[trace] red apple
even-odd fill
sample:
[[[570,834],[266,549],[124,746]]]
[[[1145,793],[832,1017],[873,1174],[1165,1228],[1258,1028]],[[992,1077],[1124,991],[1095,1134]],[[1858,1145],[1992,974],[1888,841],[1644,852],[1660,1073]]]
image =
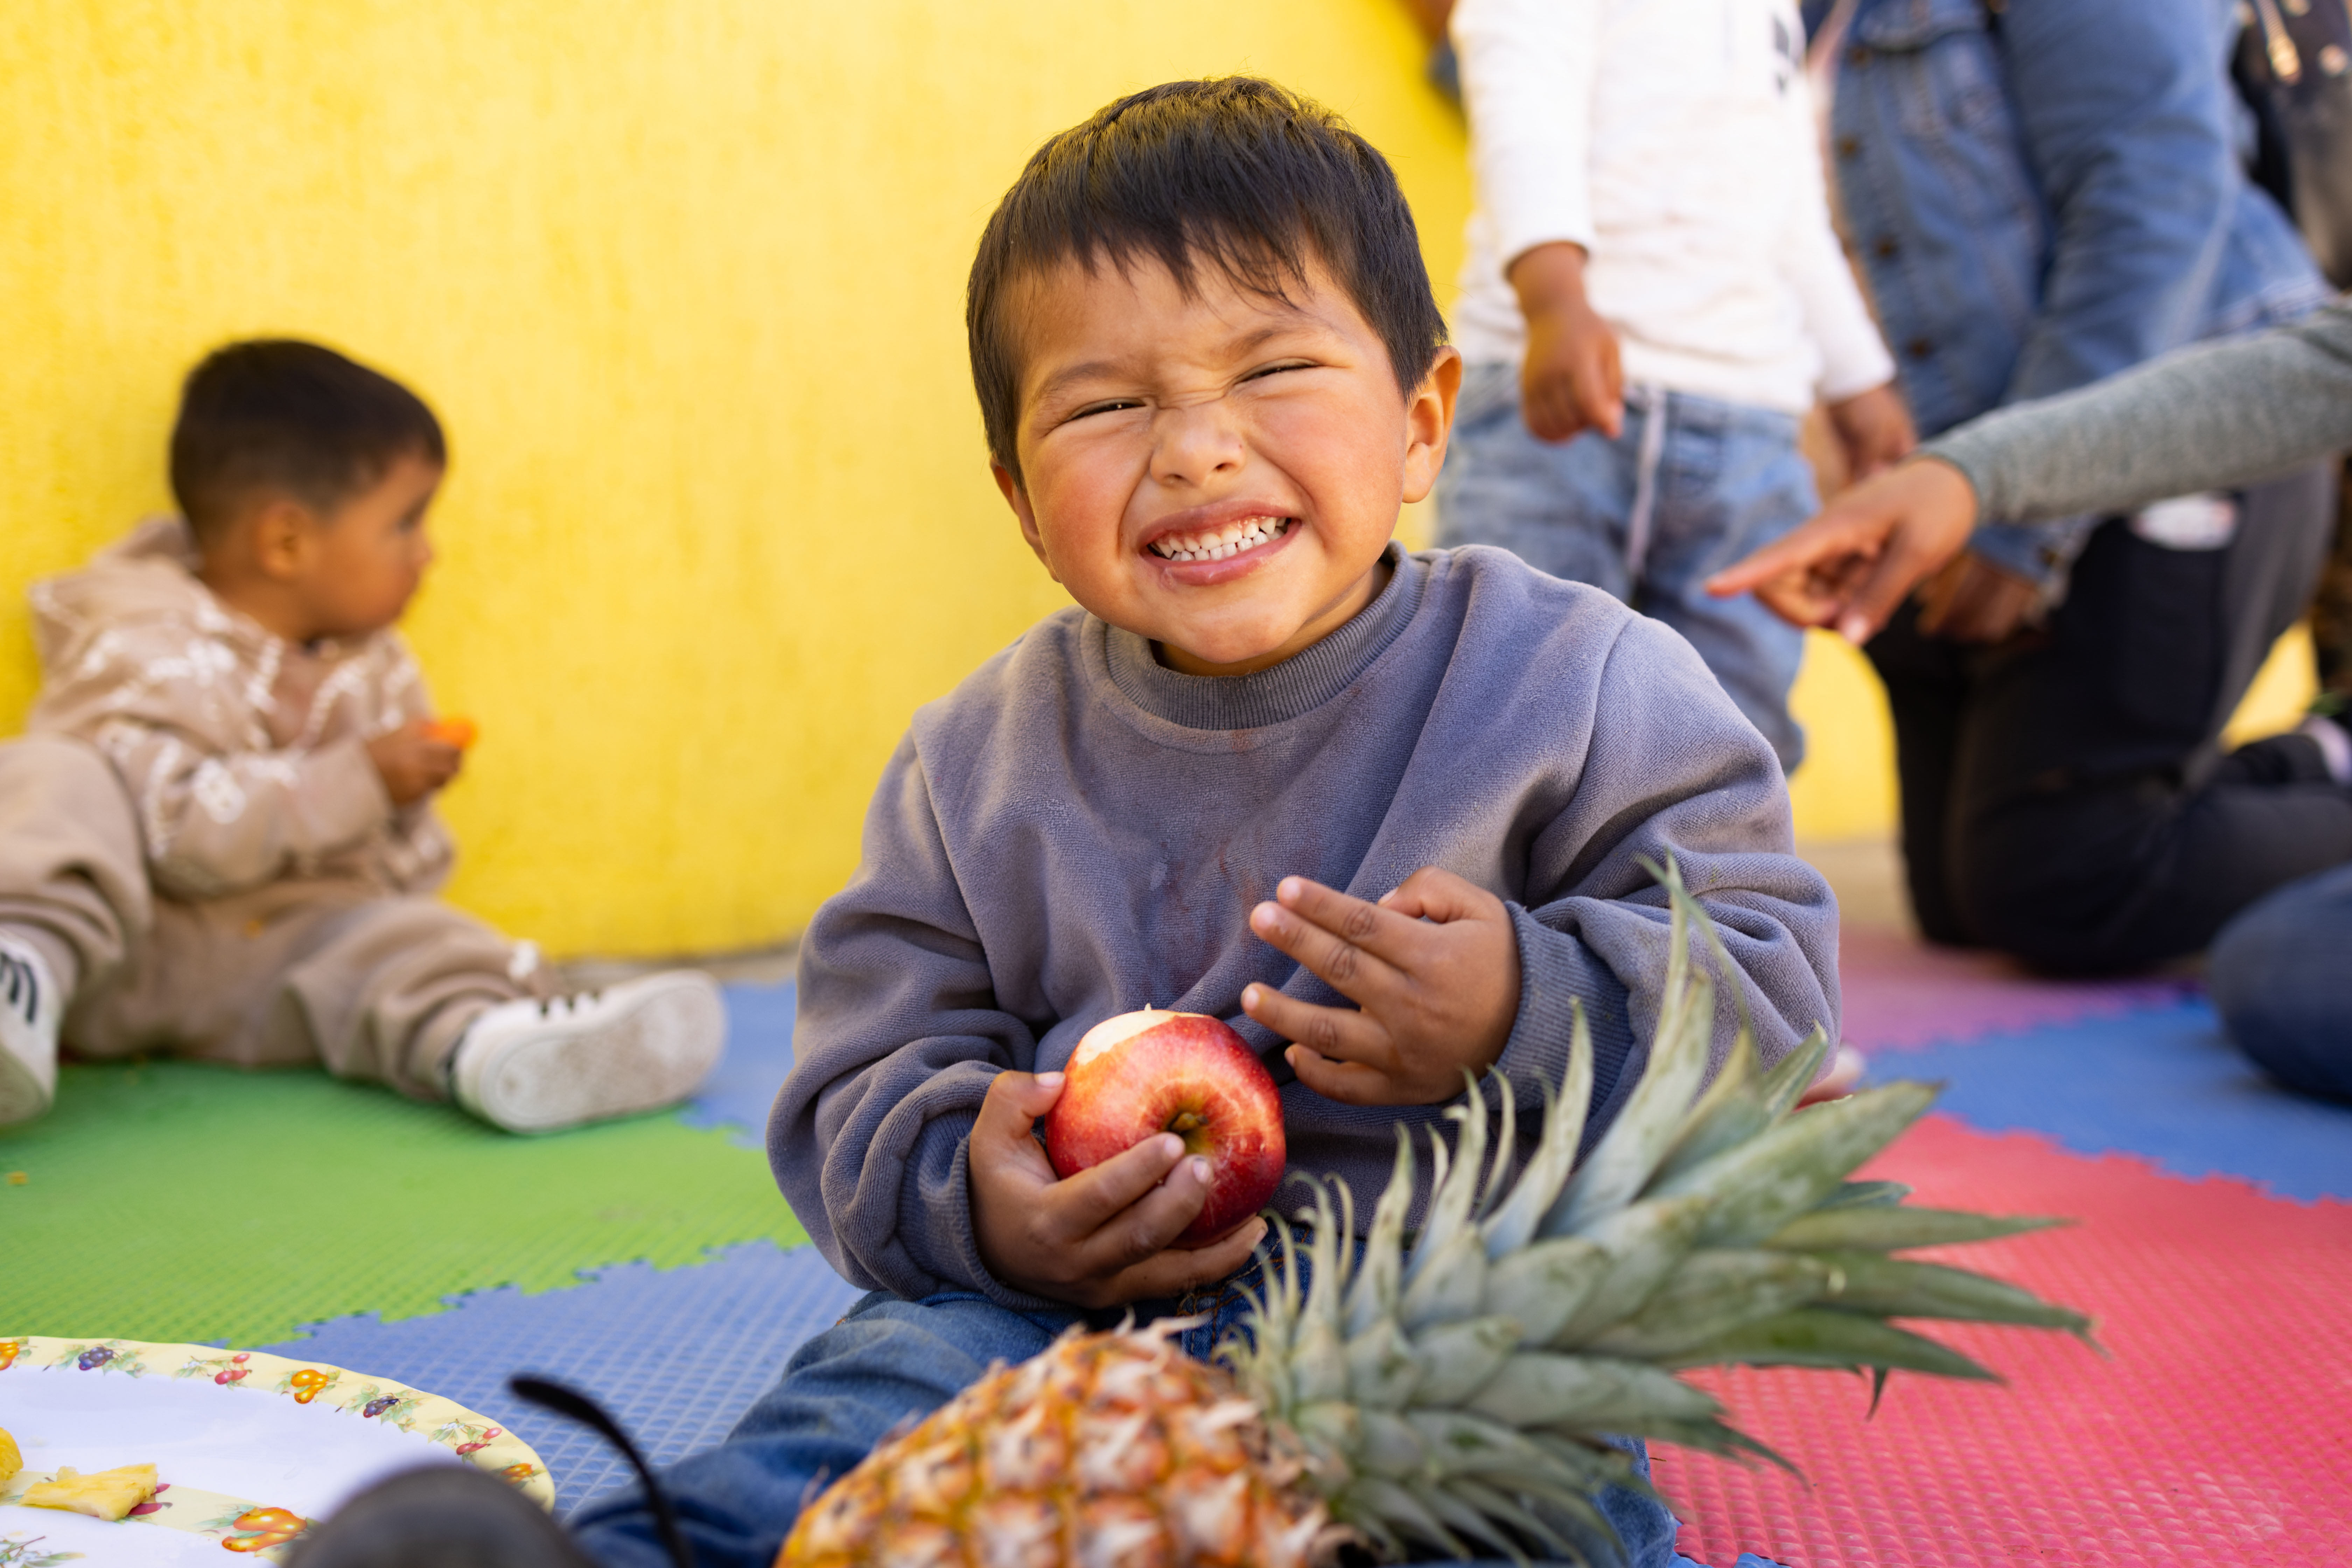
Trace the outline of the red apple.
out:
[[[1047,1156],[1061,1177],[1074,1175],[1165,1131],[1181,1137],[1189,1153],[1208,1159],[1211,1168],[1208,1202],[1178,1241],[1188,1244],[1210,1240],[1240,1224],[1265,1205],[1280,1184],[1286,1167],[1286,1142],[1278,1092],[1265,1067],[1232,1028],[1214,1017],[1148,1008],[1107,1019],[1087,1032],[1066,1064],[1065,1088],[1045,1121]]]

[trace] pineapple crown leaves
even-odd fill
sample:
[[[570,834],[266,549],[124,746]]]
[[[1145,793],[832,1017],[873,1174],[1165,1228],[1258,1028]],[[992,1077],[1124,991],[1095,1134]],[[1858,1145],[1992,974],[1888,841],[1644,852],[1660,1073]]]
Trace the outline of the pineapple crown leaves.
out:
[[[1417,1141],[1401,1126],[1392,1173],[1357,1249],[1352,1199],[1342,1181],[1315,1182],[1312,1206],[1275,1224],[1283,1247],[1245,1334],[1221,1350],[1245,1390],[1299,1440],[1310,1479],[1337,1519],[1393,1555],[1415,1548],[1612,1563],[1620,1552],[1591,1495],[1609,1484],[1647,1489],[1603,1434],[1654,1438],[1745,1459],[1780,1458],[1728,1424],[1716,1399],[1674,1374],[1686,1368],[1731,1363],[1869,1371],[1875,1394],[1892,1369],[1989,1381],[1995,1375],[1969,1357],[1889,1320],[1960,1320],[2063,1330],[2089,1340],[2089,1319],[1997,1279],[1896,1253],[2017,1235],[2061,1222],[1909,1207],[1900,1184],[1848,1178],[1925,1111],[1936,1089],[1893,1083],[1800,1110],[1794,1108],[1831,1047],[1821,1030],[1773,1067],[1761,1066],[1737,973],[1709,919],[1670,861],[1657,873],[1671,903],[1666,987],[1646,1068],[1614,1122],[1579,1166],[1594,1076],[1590,1026],[1578,1008],[1563,1081],[1545,1088],[1545,1114],[1532,1151],[1519,1171],[1514,1089],[1498,1075],[1448,1110],[1455,1138],[1429,1137],[1430,1199],[1417,1235],[1408,1229],[1419,1179]],[[1728,1056],[1707,1082],[1718,984],[1731,986],[1741,1021]],[[1721,980],[1693,961],[1704,940]]]

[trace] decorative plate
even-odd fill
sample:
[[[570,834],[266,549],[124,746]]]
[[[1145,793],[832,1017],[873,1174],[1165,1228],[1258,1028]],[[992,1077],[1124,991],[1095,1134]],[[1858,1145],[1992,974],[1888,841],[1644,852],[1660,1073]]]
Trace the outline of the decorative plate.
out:
[[[0,1485],[0,1568],[47,1568],[79,1559],[99,1565],[225,1563],[221,1550],[281,1562],[288,1543],[360,1489],[393,1471],[435,1461],[472,1464],[508,1480],[543,1507],[553,1508],[555,1487],[533,1450],[509,1432],[445,1398],[336,1367],[263,1353],[122,1340],[80,1341],[34,1336],[0,1340],[0,1425],[21,1447],[25,1467]],[[157,1466],[158,1493],[119,1524],[16,1503],[26,1489],[68,1466],[85,1474],[144,1462]]]

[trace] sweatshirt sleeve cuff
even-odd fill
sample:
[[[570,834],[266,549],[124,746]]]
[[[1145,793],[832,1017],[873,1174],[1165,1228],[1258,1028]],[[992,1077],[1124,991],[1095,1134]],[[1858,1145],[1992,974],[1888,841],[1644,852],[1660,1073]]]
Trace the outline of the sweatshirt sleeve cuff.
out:
[[[354,737],[330,743],[304,755],[297,764],[297,786],[293,792],[287,846],[299,856],[328,853],[360,840],[391,820],[394,805],[362,740]]]
[[[1892,383],[1895,373],[1894,363],[1874,333],[1870,338],[1832,353],[1824,351],[1824,366],[1818,393],[1824,403],[1838,403]]]
[[[2053,603],[2063,595],[2072,565],[2099,520],[2084,515],[2032,523],[2005,522],[2004,514],[2015,510],[2014,499],[2004,486],[1997,436],[1965,426],[1923,445],[1916,455],[1952,467],[1968,481],[1976,497],[1978,525],[1969,538],[1968,549],[1986,562],[2035,585]]]
[[[1597,238],[1589,213],[1572,205],[1554,205],[1544,210],[1496,214],[1496,250],[1506,279],[1517,260],[1538,247],[1564,242],[1579,247],[1590,257]]]
[[[957,1112],[931,1119],[919,1135],[908,1163],[908,1176],[901,1192],[898,1228],[901,1244],[911,1261],[943,1288],[971,1289],[1009,1309],[1023,1311],[1051,1310],[1065,1306],[1015,1290],[995,1279],[980,1256],[971,1205],[969,1141],[977,1113]]]
[[[1817,391],[1823,402],[1835,403],[1888,384],[1895,378],[1896,366],[1850,276],[1843,254],[1831,249],[1828,261],[1839,273],[1830,283],[1835,290],[1834,302],[1813,301],[1807,314],[1822,358]]]
[[[1979,522],[1998,521],[2016,510],[2002,489],[1996,449],[1970,425],[1922,443],[1915,456],[1937,460],[1958,471],[1968,481],[1975,496]]]
[[[1593,1050],[1594,1079],[1591,1104],[1596,1110],[1612,1103],[1633,1047],[1628,988],[1577,939],[1542,925],[1523,906],[1509,903],[1520,963],[1520,996],[1517,1015],[1496,1069],[1509,1080],[1520,1103],[1541,1105],[1546,1089],[1557,1090],[1569,1065],[1575,1005],[1580,1002],[1589,1024]],[[1588,1141],[1598,1129],[1587,1127]]]

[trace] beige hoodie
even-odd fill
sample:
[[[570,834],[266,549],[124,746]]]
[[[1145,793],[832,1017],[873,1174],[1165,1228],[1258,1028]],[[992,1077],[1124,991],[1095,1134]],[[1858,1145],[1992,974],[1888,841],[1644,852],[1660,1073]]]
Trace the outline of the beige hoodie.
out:
[[[181,901],[215,900],[286,879],[367,884],[387,894],[430,892],[446,879],[454,856],[451,842],[426,799],[395,809],[363,747],[370,739],[432,712],[419,669],[401,638],[390,629],[348,642],[294,646],[220,603],[194,575],[198,558],[184,521],[173,517],[148,520],[79,571],[36,584],[30,595],[45,681],[26,728],[94,743],[112,763],[132,799],[155,890]]]

